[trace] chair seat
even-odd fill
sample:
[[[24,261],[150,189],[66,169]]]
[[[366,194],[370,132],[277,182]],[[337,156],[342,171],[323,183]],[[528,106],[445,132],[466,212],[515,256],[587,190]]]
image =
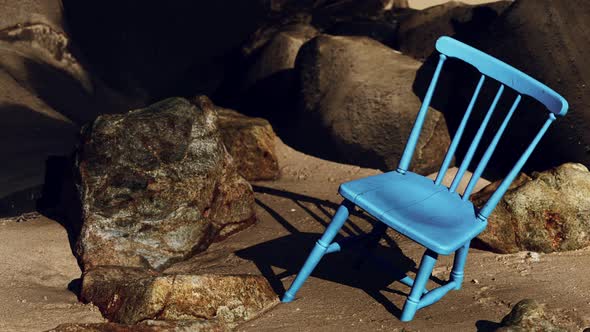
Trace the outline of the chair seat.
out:
[[[435,185],[434,181],[423,176],[410,172],[403,174],[393,171],[348,182],[341,185],[338,191],[342,196],[364,210],[371,215],[402,234],[424,246],[440,254],[447,255],[452,253],[484,230],[487,223],[477,219],[476,209],[471,202],[462,200],[458,194],[449,192],[447,187],[440,185]]]

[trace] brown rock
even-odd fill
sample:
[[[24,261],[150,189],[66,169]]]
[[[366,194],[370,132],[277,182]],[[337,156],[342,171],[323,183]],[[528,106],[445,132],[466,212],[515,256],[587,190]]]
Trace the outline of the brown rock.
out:
[[[135,324],[146,319],[170,321],[205,320],[216,320],[223,324],[232,327],[243,321],[251,319],[261,312],[278,303],[278,298],[264,277],[257,275],[201,274],[194,275],[184,274],[169,275],[129,268],[99,267],[84,273],[81,298],[98,306],[105,317],[114,322],[128,324]]]
[[[568,330],[557,326],[552,321],[552,319],[545,310],[545,306],[532,299],[526,299],[517,303],[513,308],[509,314],[504,317],[501,323],[502,326],[494,331],[499,332],[523,332],[528,331],[551,332],[564,332]]]
[[[371,39],[362,37],[339,37],[327,35],[320,35],[304,45],[299,54],[296,67],[300,76],[304,122],[301,127],[309,137],[315,131],[326,136],[321,138],[312,138],[312,144],[324,146],[332,152],[336,152],[338,159],[363,166],[390,170],[396,168],[404,148],[421,103],[418,97],[413,94],[411,83],[421,63],[402,55]],[[418,143],[412,166],[413,170],[423,174],[436,171],[441,163],[450,140],[444,117],[434,110],[430,110],[423,127],[422,135]]]
[[[531,178],[522,174],[513,184],[499,203],[489,219],[487,229],[477,238],[496,252],[511,253],[521,250],[548,252],[580,249],[590,245],[590,217],[587,213],[590,209],[590,173],[586,167],[580,164],[569,163],[541,173],[533,173]],[[473,203],[481,207],[501,182],[497,181],[472,196]]]
[[[78,154],[79,187],[83,210],[83,225],[76,252],[84,270],[101,265],[144,267],[158,269],[205,249],[212,243],[252,224],[255,219],[253,191],[250,186],[237,172],[231,157],[224,148],[217,125],[216,113],[209,109],[200,109],[183,98],[170,98],[143,109],[131,111],[127,114],[101,116],[83,131],[83,145]]]
[[[485,29],[505,10],[514,2],[512,1],[499,1],[487,4],[474,6],[465,4],[459,1],[450,1],[440,5],[429,7],[423,10],[415,11],[408,15],[404,15],[400,22],[397,37],[400,51],[406,55],[411,56],[420,60],[424,60],[434,52],[436,40],[441,36],[447,35],[465,39],[478,34]]]
[[[133,325],[129,325],[114,323],[75,324],[63,324],[46,332],[183,332],[187,331],[210,332],[219,332],[230,331],[229,327],[222,324],[215,320],[203,321],[196,320],[172,322],[147,320],[139,324]]]
[[[196,103],[200,108],[215,110],[217,113],[219,126],[223,141],[228,151],[232,157],[240,175],[249,181],[266,180],[273,180],[278,178],[280,174],[278,162],[278,158],[275,151],[275,144],[276,136],[270,124],[267,120],[260,118],[251,118],[229,109],[217,107],[205,96],[200,96],[196,98]]]

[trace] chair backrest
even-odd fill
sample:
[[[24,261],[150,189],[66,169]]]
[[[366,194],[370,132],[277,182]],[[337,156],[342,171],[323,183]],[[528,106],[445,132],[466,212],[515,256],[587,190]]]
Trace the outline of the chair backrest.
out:
[[[442,68],[447,57],[457,58],[475,67],[481,74],[468,106],[453,138],[435,181],[436,185],[440,185],[455,153],[483,84],[488,77],[501,83],[493,101],[471,143],[448,190],[454,192],[457,188],[470,164],[491,117],[506,86],[513,89],[518,93],[511,107],[484,153],[471,178],[463,194],[463,200],[468,200],[476,184],[488,163],[508,123],[521,100],[522,95],[528,95],[543,104],[549,111],[548,118],[502,182],[478,213],[478,218],[483,220],[487,219],[519,172],[553,121],[559,116],[564,116],[568,109],[568,103],[562,96],[543,84],[522,72],[491,56],[452,38],[443,36],[436,42],[436,48],[440,53],[438,63],[413,127],[398,167],[397,171],[404,174],[408,169]]]

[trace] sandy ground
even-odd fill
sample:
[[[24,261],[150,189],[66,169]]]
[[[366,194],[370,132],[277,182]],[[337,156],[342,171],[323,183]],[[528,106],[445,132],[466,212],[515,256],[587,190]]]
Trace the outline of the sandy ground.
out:
[[[571,330],[590,325],[590,250],[535,256],[525,252],[512,255],[499,255],[472,248],[466,268],[466,279],[463,290],[450,293],[438,303],[419,312],[413,322],[401,323],[398,318],[408,288],[395,282],[395,275],[371,262],[365,262],[359,270],[354,268],[356,257],[346,252],[334,254],[326,257],[298,294],[298,298],[290,304],[281,304],[263,315],[237,328],[238,331],[403,331],[485,331],[495,326],[516,302],[525,298],[533,298],[546,303]],[[210,251],[237,250],[237,257],[253,260],[279,294],[289,285],[318,235],[323,231],[340,199],[336,193],[339,182],[378,173],[378,171],[324,161],[297,152],[280,143],[278,148],[283,174],[280,181],[255,183],[259,222],[251,228],[211,247]],[[75,295],[68,288],[68,284],[80,276],[80,271],[70,250],[65,230],[56,222],[39,216],[27,221],[0,220],[0,331],[42,331],[66,322],[99,322],[104,321],[95,307],[78,303]],[[422,248],[392,232],[379,246],[376,256],[413,273],[415,269],[414,261],[422,255]],[[370,218],[357,213],[340,234],[347,235],[365,232],[371,229]],[[434,287],[437,279],[446,279],[452,263],[450,257],[441,257],[429,286]]]

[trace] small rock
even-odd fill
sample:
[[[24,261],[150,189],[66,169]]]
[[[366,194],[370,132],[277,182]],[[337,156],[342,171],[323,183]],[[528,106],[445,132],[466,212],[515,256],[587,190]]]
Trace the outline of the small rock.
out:
[[[539,262],[540,260],[540,254],[536,252],[528,252],[526,258],[525,256],[525,260],[532,262]]]
[[[479,284],[479,280],[475,279],[473,279],[470,281],[474,284]]]
[[[530,299],[526,299],[517,303],[509,314],[503,318],[501,323],[502,327],[494,330],[498,332],[536,331],[543,332],[565,332],[568,330],[557,326],[552,323],[551,318],[545,311],[545,307],[534,300]]]

